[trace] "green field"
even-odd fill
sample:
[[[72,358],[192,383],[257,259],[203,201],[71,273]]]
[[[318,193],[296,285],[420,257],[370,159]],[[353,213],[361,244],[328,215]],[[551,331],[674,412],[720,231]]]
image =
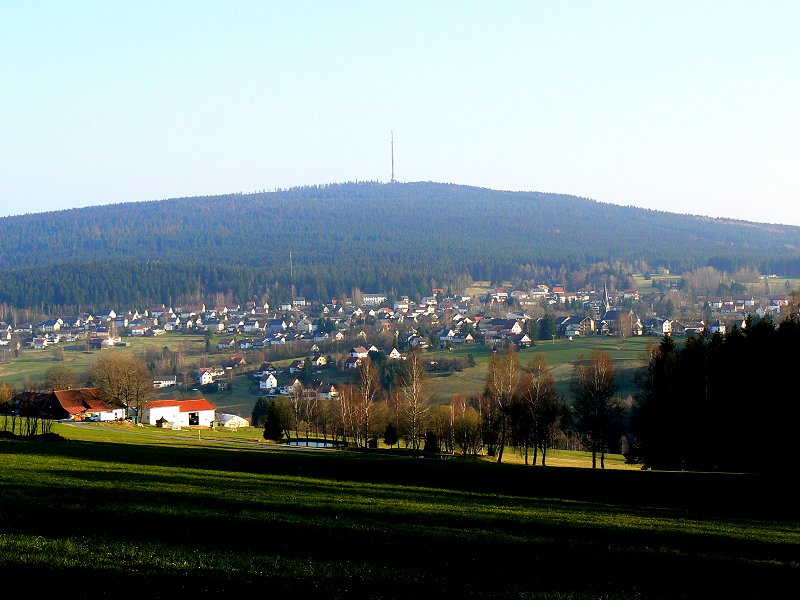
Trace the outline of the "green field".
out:
[[[776,277],[778,278],[768,278],[753,282],[747,282],[746,287],[748,292],[754,295],[760,295],[768,292],[775,295],[788,294],[800,288],[800,279],[796,278]]]
[[[210,596],[224,593],[369,598],[447,597],[502,598],[794,598],[800,569],[800,521],[785,480],[737,475],[613,471],[497,465],[471,460],[428,460],[339,451],[285,450],[262,444],[198,441],[195,432],[182,432],[183,438],[145,428],[123,431],[56,426],[70,442],[0,440],[0,564],[6,579],[26,586],[31,597],[57,588],[59,596],[95,598],[136,595],[157,598]]]
[[[157,337],[125,337],[122,341],[128,345],[101,350],[86,351],[84,341],[79,341],[61,344],[64,351],[64,361],[56,361],[54,347],[39,349],[24,348],[19,358],[12,358],[6,363],[0,364],[0,383],[10,383],[21,389],[26,380],[44,381],[47,369],[56,364],[71,368],[78,375],[85,376],[98,356],[104,353],[113,352],[140,355],[149,349],[158,350],[166,346],[173,350],[184,348],[187,352],[196,353],[202,352],[205,345],[203,335],[194,335],[167,334]]]
[[[634,287],[639,293],[642,298],[657,291],[653,284],[655,282],[660,282],[665,283],[671,281],[679,281],[682,277],[678,275],[655,275],[648,279],[641,275],[633,276],[634,283]]]
[[[595,349],[609,353],[613,360],[618,374],[618,394],[623,395],[633,394],[635,390],[633,383],[633,371],[645,364],[647,348],[660,340],[656,337],[642,337],[622,339],[614,337],[598,336],[571,339],[559,339],[552,341],[537,341],[535,347],[519,351],[520,363],[524,366],[531,362],[537,353],[542,354],[553,371],[560,393],[567,395],[573,366],[581,357],[588,358]],[[433,375],[431,382],[431,390],[439,399],[446,399],[460,393],[480,395],[484,388],[491,352],[479,344],[453,351],[436,351],[425,355],[426,359],[435,360],[440,357],[450,357],[463,356],[472,353],[477,366],[450,374]]]

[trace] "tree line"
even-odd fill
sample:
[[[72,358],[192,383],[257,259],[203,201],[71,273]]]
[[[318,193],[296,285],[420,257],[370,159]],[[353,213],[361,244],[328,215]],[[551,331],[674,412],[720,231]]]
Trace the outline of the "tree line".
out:
[[[336,398],[320,398],[314,389],[305,389],[301,380],[295,383],[288,397],[259,398],[254,408],[251,422],[264,428],[264,437],[271,440],[319,438],[361,447],[375,447],[380,438],[390,447],[399,445],[413,452],[443,452],[465,456],[485,453],[502,462],[506,447],[513,446],[523,454],[526,463],[546,465],[548,451],[569,439],[576,440],[593,453],[593,466],[604,467],[605,453],[619,450],[622,433],[622,404],[614,395],[614,372],[610,357],[600,351],[575,366],[572,378],[574,401],[570,404],[557,393],[555,379],[543,356],[538,355],[527,365],[521,365],[516,350],[512,348],[492,354],[483,394],[475,396],[457,395],[445,403],[435,401],[429,390],[429,373],[421,354],[415,351],[395,374],[392,385],[385,385],[384,363],[371,354],[358,370],[358,383],[341,386]]]
[[[796,470],[794,457],[795,429],[800,410],[792,375],[800,342],[800,316],[794,312],[777,325],[769,319],[749,319],[744,329],[735,327],[725,334],[689,338],[681,348],[668,335],[652,351],[640,381],[641,393],[632,417],[632,459],[655,469],[762,472]]]

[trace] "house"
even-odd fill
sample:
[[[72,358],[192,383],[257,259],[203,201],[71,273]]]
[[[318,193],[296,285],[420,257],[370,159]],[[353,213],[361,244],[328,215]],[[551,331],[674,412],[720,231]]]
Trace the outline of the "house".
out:
[[[244,321],[243,330],[246,332],[260,331],[261,329],[258,319],[248,319]]]
[[[668,319],[653,318],[645,320],[643,324],[645,331],[653,335],[663,336],[664,335],[672,335],[672,327],[673,323]]]
[[[407,341],[409,345],[413,348],[418,348],[424,350],[430,348],[430,343],[427,339],[415,334],[409,337]]]
[[[17,414],[33,416],[57,420],[86,420],[109,421],[125,419],[125,410],[123,406],[114,405],[102,399],[100,390],[96,388],[80,388],[82,389],[56,390],[49,392],[23,392],[14,396],[11,401],[13,407]]]
[[[366,358],[368,355],[368,350],[362,346],[358,346],[350,349],[349,354],[351,357],[360,358]]]
[[[691,336],[702,335],[706,331],[706,327],[703,321],[687,324],[684,328],[684,332],[686,336]],[[673,329],[674,332],[674,326]]]
[[[245,357],[236,355],[238,356],[232,356],[230,362],[230,366],[237,368],[244,367],[247,363]]]
[[[338,392],[333,384],[321,384],[317,390],[318,397],[321,399],[332,399],[338,397]]]
[[[194,426],[210,427],[215,419],[215,407],[205,399],[195,399],[191,400],[161,400],[149,402],[144,412],[144,422],[151,425],[157,425],[160,421],[187,427]]]
[[[362,305],[367,306],[377,306],[387,301],[387,295],[378,293],[370,294],[366,293],[362,295]]]
[[[312,358],[312,362],[313,366],[320,367],[325,367],[328,363],[328,359],[325,355],[319,354],[315,354]]]
[[[393,348],[387,350],[386,353],[387,358],[394,360],[402,359],[402,354],[395,347],[391,347]]]
[[[212,318],[205,321],[205,330],[212,332],[221,332],[225,330],[225,325],[224,321]]]
[[[34,349],[44,349],[52,343],[48,337],[37,337],[32,340],[31,344]]]
[[[712,335],[716,333],[723,335],[725,334],[727,329],[725,324],[718,320],[709,326],[709,330]]]
[[[574,315],[564,318],[557,319],[557,329],[559,336],[569,338],[581,336],[587,336],[596,332],[596,324],[594,320],[589,317]]]
[[[410,307],[410,302],[407,297],[403,297],[402,299],[393,303],[393,309],[398,312],[403,311],[408,311]]]
[[[211,369],[207,368],[203,368],[198,370],[198,382],[202,385],[208,385],[214,382],[214,376],[212,373]]]
[[[308,318],[303,318],[297,322],[295,327],[297,331],[306,333],[310,333],[314,331],[315,327],[314,323]]]
[[[271,363],[264,362],[261,366],[259,372],[258,370],[255,374],[256,377],[260,377],[271,374],[276,374],[280,371]]]
[[[285,331],[287,328],[286,322],[282,319],[273,319],[268,321],[266,329],[268,333],[276,333]]]
[[[274,374],[270,373],[261,377],[259,381],[259,389],[264,390],[273,390],[277,388],[278,384],[277,379]]]
[[[59,318],[55,319],[52,319],[38,324],[37,329],[44,333],[51,333],[59,331],[63,325],[63,321]]]
[[[510,337],[511,341],[519,348],[527,348],[531,346],[533,342],[529,335],[525,333],[519,335]]]
[[[168,387],[177,386],[177,378],[174,374],[170,376],[155,376],[153,381],[155,386],[153,387],[161,389]]]
[[[292,362],[289,367],[289,373],[295,374],[302,371],[305,365],[305,359],[297,359]]]
[[[497,318],[489,320],[484,326],[488,329],[490,329],[502,335],[520,335],[523,331],[522,323],[517,319],[506,319]]]
[[[362,364],[363,358],[354,356],[349,356],[345,361],[345,369],[350,370],[359,368]]]

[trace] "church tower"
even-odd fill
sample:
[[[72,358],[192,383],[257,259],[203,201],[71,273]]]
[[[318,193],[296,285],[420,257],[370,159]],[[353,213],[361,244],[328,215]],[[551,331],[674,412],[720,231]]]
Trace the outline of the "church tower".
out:
[[[609,297],[606,283],[604,283],[603,306],[603,315],[611,310],[611,302]]]

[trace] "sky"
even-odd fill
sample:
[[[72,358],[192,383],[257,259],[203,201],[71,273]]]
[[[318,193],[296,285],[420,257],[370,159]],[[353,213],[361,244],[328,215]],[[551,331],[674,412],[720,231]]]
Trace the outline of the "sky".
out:
[[[437,2],[171,1],[0,1],[0,216],[112,203],[252,191],[357,180],[391,180],[390,135],[394,135],[395,176],[398,181],[438,181],[499,189],[573,194],[601,201],[674,212],[800,225],[800,2],[606,1]]]

